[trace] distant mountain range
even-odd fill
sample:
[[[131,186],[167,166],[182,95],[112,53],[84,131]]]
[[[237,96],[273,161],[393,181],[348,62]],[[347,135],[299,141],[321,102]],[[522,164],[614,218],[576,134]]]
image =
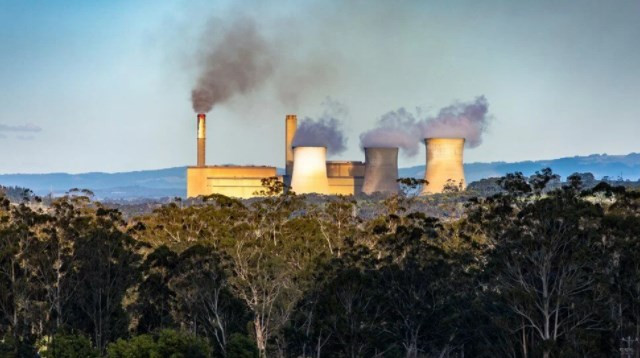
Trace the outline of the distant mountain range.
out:
[[[485,178],[502,176],[507,173],[520,172],[526,175],[531,175],[541,169],[549,167],[557,174],[564,178],[574,173],[582,173],[591,172],[598,180],[604,177],[628,179],[635,181],[640,179],[640,153],[633,153],[626,155],[617,155],[597,154],[586,156],[577,156],[548,160],[515,162],[511,163],[504,162],[474,163],[465,164],[465,175],[468,183]],[[413,167],[399,169],[399,176],[404,177],[423,177],[426,168],[422,165]]]
[[[62,194],[72,188],[91,189],[99,199],[130,199],[141,198],[184,197],[186,193],[186,167],[175,167],[164,169],[114,173],[105,173],[97,172],[77,174],[58,173],[42,174],[0,174],[0,185],[25,187],[34,191],[37,195]],[[640,179],[640,153],[633,153],[626,155],[615,155],[599,154],[538,161],[475,163],[465,164],[465,171],[468,183],[485,178],[502,176],[507,173],[518,171],[530,175],[543,168],[549,167],[564,178],[576,172],[584,173],[589,172],[599,179],[605,177],[629,179],[635,181]],[[423,178],[425,167],[422,165],[399,169],[399,177],[412,177]],[[279,169],[280,174],[284,171]]]

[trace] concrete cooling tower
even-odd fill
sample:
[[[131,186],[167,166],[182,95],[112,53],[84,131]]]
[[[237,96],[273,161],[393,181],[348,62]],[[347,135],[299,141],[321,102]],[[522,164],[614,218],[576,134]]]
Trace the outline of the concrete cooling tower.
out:
[[[442,193],[447,185],[461,186],[463,190],[467,187],[464,175],[463,160],[463,154],[465,138],[425,138],[426,150],[426,169],[424,179],[429,183],[422,190],[422,194]]]
[[[362,188],[362,192],[366,194],[371,194],[375,192],[392,193],[398,193],[399,187],[397,182],[398,176],[398,168],[397,164],[398,158],[398,148],[370,147],[365,149],[365,167],[364,182]]]
[[[329,185],[326,166],[326,147],[301,147],[293,147],[293,165],[291,185],[291,190],[298,194],[318,193],[319,194],[329,194]]]

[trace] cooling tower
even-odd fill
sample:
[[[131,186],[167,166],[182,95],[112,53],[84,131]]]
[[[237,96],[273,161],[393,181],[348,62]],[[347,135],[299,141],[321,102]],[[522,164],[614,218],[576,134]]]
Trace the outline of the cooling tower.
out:
[[[297,115],[286,115],[285,126],[285,141],[286,175],[291,177],[293,166],[293,150],[292,143],[295,136],[296,131],[297,127]]]
[[[426,169],[424,179],[429,183],[422,190],[422,194],[437,193],[442,193],[448,183],[462,187],[463,190],[466,186],[463,164],[463,151],[465,142],[465,138],[425,138],[426,150]]]
[[[206,118],[206,114],[198,114],[197,117],[197,167],[205,167],[205,153],[206,131],[205,122]]]
[[[329,193],[329,186],[326,167],[326,147],[301,147],[293,147],[293,167],[291,185],[291,190],[298,194],[316,193],[325,195]]]
[[[398,168],[397,164],[398,156],[398,148],[373,147],[365,148],[365,167],[364,182],[362,188],[362,192],[366,194],[371,194],[375,192],[392,193],[397,193],[399,189],[397,181],[398,177]]]

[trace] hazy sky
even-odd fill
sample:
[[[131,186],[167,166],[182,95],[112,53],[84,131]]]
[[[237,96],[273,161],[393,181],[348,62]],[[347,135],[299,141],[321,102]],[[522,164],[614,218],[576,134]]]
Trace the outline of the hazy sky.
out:
[[[213,109],[208,118],[207,163],[284,165],[284,116],[288,113],[314,117],[322,113],[321,103],[328,97],[343,103],[349,110],[344,124],[349,149],[337,159],[364,160],[357,137],[387,111],[420,107],[433,112],[456,101],[470,101],[481,94],[487,98],[492,119],[481,146],[465,152],[465,162],[510,161],[601,153],[622,154],[640,150],[640,1],[565,0],[365,1],[142,1],[0,0],[0,173],[122,171],[171,167],[196,163],[195,118],[190,101],[201,43],[217,35],[203,32],[212,22],[223,24],[233,18],[256,22],[259,33],[279,43],[288,60],[310,65],[307,73],[295,73],[298,85],[292,84],[289,102],[269,83]],[[424,163],[424,147],[421,153],[416,158],[400,158],[401,167]]]

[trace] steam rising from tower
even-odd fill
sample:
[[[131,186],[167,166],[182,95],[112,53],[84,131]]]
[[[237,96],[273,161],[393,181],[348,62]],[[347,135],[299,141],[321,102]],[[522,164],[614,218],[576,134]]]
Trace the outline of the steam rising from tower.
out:
[[[423,115],[419,108],[415,115],[403,108],[387,113],[380,118],[377,127],[360,135],[361,147],[400,147],[406,156],[415,156],[418,152],[420,143],[424,138],[439,137],[448,137],[465,138],[467,147],[474,148],[481,144],[483,134],[487,127],[488,119],[488,102],[484,96],[479,96],[473,102],[457,103],[441,109],[436,117]]]
[[[303,146],[310,147],[325,146],[329,155],[340,154],[346,150],[346,138],[342,130],[342,118],[346,117],[348,111],[345,105],[328,97],[322,103],[324,110],[322,115],[315,120],[308,117],[301,121],[295,132],[293,143],[293,147]]]

